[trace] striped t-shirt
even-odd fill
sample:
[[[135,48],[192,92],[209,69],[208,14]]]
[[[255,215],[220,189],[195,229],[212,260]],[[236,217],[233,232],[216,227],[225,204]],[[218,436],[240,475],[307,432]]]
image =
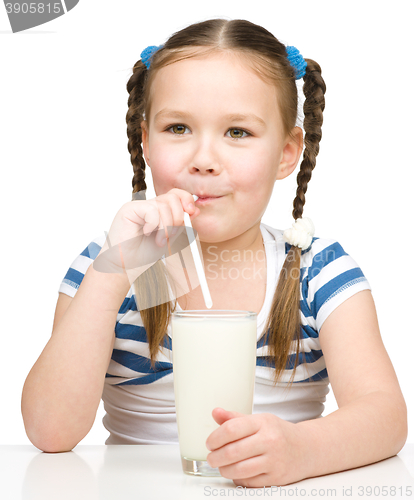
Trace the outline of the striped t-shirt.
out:
[[[339,243],[332,239],[314,238],[310,248],[302,252],[300,280],[300,309],[302,324],[301,332],[302,346],[292,386],[286,390],[295,362],[295,352],[293,348],[287,362],[286,369],[277,385],[273,384],[274,369],[269,364],[269,351],[264,339],[264,328],[274,295],[279,274],[290,246],[282,239],[283,232],[262,223],[260,227],[266,254],[267,279],[265,301],[257,317],[257,363],[253,413],[272,413],[292,423],[320,417],[324,409],[324,404],[329,388],[329,379],[319,340],[319,332],[325,320],[333,310],[350,297],[361,290],[370,289],[370,285],[355,261],[347,254]],[[106,376],[102,397],[106,414],[103,419],[103,425],[111,433],[105,444],[162,444],[178,442],[173,385],[171,323],[168,327],[166,339],[158,356],[155,368],[151,367],[146,331],[136,304],[132,285],[118,312],[115,329],[115,342],[111,359]],[[105,240],[105,234],[92,241],[73,262],[60,286],[59,291],[73,297],[78,289],[87,270],[98,254]],[[177,302],[176,310],[182,310]]]

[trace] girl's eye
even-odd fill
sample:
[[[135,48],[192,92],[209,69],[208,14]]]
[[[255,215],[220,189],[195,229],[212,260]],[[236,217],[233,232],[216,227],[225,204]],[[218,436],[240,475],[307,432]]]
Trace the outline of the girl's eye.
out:
[[[182,135],[185,134],[187,127],[186,127],[183,125],[177,124],[179,125],[174,125],[168,128],[170,129],[167,130],[171,130],[174,134],[178,135]]]
[[[229,133],[231,138],[236,139],[238,139],[246,137],[249,135],[245,130],[236,128],[231,128],[233,129],[229,129],[228,133]]]

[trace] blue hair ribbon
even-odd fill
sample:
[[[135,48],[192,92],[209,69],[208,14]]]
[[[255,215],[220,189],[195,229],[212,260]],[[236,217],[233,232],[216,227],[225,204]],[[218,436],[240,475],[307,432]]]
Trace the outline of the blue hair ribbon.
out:
[[[295,73],[296,80],[302,78],[306,73],[307,64],[305,60],[296,47],[292,46],[286,46],[287,57],[289,62],[293,68]]]
[[[307,64],[303,57],[297,48],[293,46],[286,46],[287,57],[289,62],[293,68],[295,73],[295,78],[298,79],[302,78],[306,74],[306,70]],[[141,53],[141,59],[147,69],[150,69],[151,59],[156,52],[164,46],[162,45],[158,46],[149,46],[144,49]]]
[[[156,52],[164,46],[162,45],[158,46],[149,46],[142,51],[140,56],[142,61],[148,70],[150,67],[151,59]]]

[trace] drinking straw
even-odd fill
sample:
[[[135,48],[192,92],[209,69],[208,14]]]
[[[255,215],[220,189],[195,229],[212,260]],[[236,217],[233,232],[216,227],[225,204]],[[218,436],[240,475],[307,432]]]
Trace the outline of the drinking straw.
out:
[[[213,305],[209,289],[207,283],[199,251],[195,237],[189,214],[186,212],[184,212],[184,222],[186,229],[188,238],[190,242],[190,248],[195,264],[197,274],[201,287],[205,303],[207,308],[210,309]],[[193,196],[195,202],[198,198],[198,196],[194,195]]]

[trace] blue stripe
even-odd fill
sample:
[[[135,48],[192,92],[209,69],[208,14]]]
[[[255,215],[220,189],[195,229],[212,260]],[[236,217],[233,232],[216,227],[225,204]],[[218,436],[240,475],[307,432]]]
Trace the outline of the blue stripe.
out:
[[[312,261],[312,263],[308,270],[308,279],[311,280],[317,276],[318,276],[322,269],[330,263],[341,257],[348,255],[339,243],[336,242],[334,243],[315,255]],[[307,298],[307,295],[304,297]]]
[[[316,237],[313,237],[312,240],[311,246],[310,246],[306,249],[301,251],[301,255],[304,255],[310,251],[314,242],[320,238]],[[285,254],[287,255],[289,251],[292,246],[286,242],[285,243]]]
[[[263,334],[257,342],[257,348],[260,348],[266,346],[264,345],[268,345],[268,338],[267,340],[269,330]]]
[[[119,386],[128,385],[144,385],[152,383],[155,381],[160,379],[172,373],[172,368],[169,370],[167,370],[160,372],[149,374],[139,378],[135,378],[115,384],[113,384]],[[108,379],[111,376],[107,374]]]
[[[172,339],[166,334],[164,337],[163,347],[164,347],[172,351]]]
[[[127,297],[124,299],[122,304],[119,310],[119,314],[124,314],[129,310],[133,311],[137,311],[136,303],[135,299],[135,295],[130,296],[132,297]]]
[[[301,304],[300,306],[302,310],[302,311],[307,309],[309,310],[308,305],[307,307],[308,290],[309,288],[308,277],[304,278],[306,279],[301,279],[301,293],[303,300],[302,299]],[[303,302],[304,306],[306,303],[306,307],[302,307],[302,303]],[[306,317],[308,315],[304,313]]]
[[[296,380],[292,383],[304,382],[319,381],[324,379],[328,377],[328,373],[325,367],[324,369],[312,376],[305,379],[300,380]],[[275,364],[273,358],[262,356],[264,357],[258,357],[256,361],[256,365],[275,369]],[[292,370],[294,366],[294,361],[293,364],[290,360],[289,366],[286,364],[286,369]],[[298,365],[297,367],[299,367],[299,363]]]
[[[312,264],[308,267],[308,273],[304,281],[301,274],[302,288],[302,296],[304,300],[303,307],[301,302],[301,307],[304,314],[306,318],[311,315],[306,303],[308,297],[309,285],[309,281],[318,276],[324,267],[338,258],[347,255],[344,250],[340,244],[336,242],[315,255],[312,260]]]
[[[300,328],[301,330],[301,339],[312,338],[318,338],[318,332],[308,325],[304,325],[302,324]],[[257,348],[261,348],[269,345],[269,336],[266,331],[265,335],[264,333],[257,342]]]
[[[122,339],[126,339],[133,340],[146,343],[148,342],[147,335],[146,331],[144,327],[130,324],[124,324],[118,322],[115,327],[115,334],[117,338]]]
[[[305,300],[300,300],[300,308],[305,318],[313,316],[312,315],[312,314],[308,304]]]
[[[318,332],[308,325],[301,325],[301,337],[302,339],[311,338],[318,338],[319,336]]]
[[[152,374],[172,369],[172,363],[167,362],[155,361],[155,369],[151,365],[150,359],[136,354],[131,352],[117,349],[113,349],[112,355],[111,359],[120,364],[136,372],[150,374]]]
[[[310,304],[313,317],[316,319],[319,311],[322,306],[332,298],[350,285],[354,284],[355,280],[360,281],[366,280],[360,268],[356,267],[356,268],[346,271],[337,276],[320,288],[318,290],[315,294],[312,303]]]
[[[309,352],[299,352],[298,366],[302,364],[306,361],[307,364],[311,364],[315,362],[320,359],[323,355],[322,350],[312,350]],[[256,359],[256,366],[265,366],[275,368],[275,361],[273,357],[267,356],[258,356]],[[296,354],[292,354],[288,356],[286,364],[285,369],[290,370],[294,369]]]
[[[84,274],[72,268],[69,268],[69,269],[65,276],[64,281],[67,282],[71,282],[78,286],[75,288],[79,288],[84,276]]]
[[[317,361],[318,360],[323,356],[322,350],[310,350],[310,352],[300,352],[299,355],[298,366],[306,361],[306,363],[310,364]],[[296,354],[292,354],[288,356],[288,357],[286,365],[286,369],[290,370],[294,368]]]
[[[148,338],[146,330],[143,326],[141,326],[130,324],[117,322],[115,328],[115,336],[120,339],[126,339],[144,343],[148,343]],[[163,341],[162,346],[172,351],[172,339],[165,333]]]
[[[293,383],[302,382],[313,382],[320,381],[324,379],[328,378],[328,373],[326,369],[327,368],[324,369],[312,376],[306,379],[300,380],[301,381],[296,381]]]
[[[173,372],[172,367],[171,369],[160,372],[154,373],[140,378],[134,379],[120,383],[120,384],[117,385],[145,385],[151,383],[164,377],[172,373]]]
[[[87,257],[91,259],[95,259],[99,253],[101,249],[101,246],[100,246],[94,242],[91,242],[83,251],[80,255]]]
[[[159,379],[172,373],[172,367],[171,369],[153,373],[144,376],[139,378],[135,378],[113,385],[145,385],[151,383]],[[326,369],[324,369],[312,376],[306,379],[297,380],[292,383],[319,381],[329,377]],[[262,366],[274,368],[274,362],[264,357],[258,357],[256,362],[257,366]],[[109,374],[105,374],[107,378],[116,377]],[[293,368],[293,363],[291,369]]]

